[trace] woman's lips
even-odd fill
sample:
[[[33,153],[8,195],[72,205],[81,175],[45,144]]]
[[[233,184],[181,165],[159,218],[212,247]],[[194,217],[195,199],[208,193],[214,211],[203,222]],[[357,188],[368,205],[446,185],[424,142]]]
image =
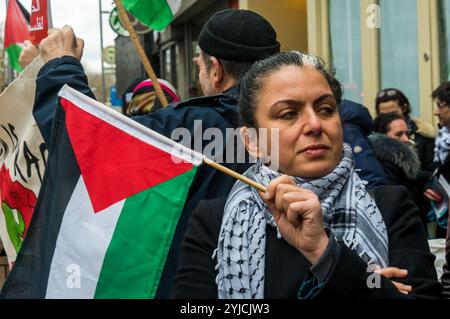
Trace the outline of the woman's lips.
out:
[[[319,144],[315,145],[311,145],[304,148],[299,152],[310,157],[319,157],[323,155],[331,148],[327,146],[322,144]]]

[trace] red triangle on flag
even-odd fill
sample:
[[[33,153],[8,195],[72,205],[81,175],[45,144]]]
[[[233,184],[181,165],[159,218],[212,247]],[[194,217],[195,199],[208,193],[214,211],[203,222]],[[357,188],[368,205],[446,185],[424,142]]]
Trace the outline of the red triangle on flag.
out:
[[[140,140],[120,129],[83,110],[68,100],[61,98],[61,103],[66,113],[66,128],[84,181],[94,209],[96,213],[118,202],[142,191],[173,178],[193,168],[193,164],[184,162],[178,163],[174,162],[171,154]]]
[[[8,4],[5,25],[4,48],[8,48],[12,44],[24,43],[23,42],[29,39],[29,35],[28,24],[16,0],[10,0]]]

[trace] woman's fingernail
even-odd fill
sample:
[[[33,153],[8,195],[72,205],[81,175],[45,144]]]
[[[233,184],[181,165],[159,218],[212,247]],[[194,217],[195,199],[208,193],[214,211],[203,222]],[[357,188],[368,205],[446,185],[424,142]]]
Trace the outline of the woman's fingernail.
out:
[[[270,193],[266,191],[263,195],[265,199],[270,199]]]

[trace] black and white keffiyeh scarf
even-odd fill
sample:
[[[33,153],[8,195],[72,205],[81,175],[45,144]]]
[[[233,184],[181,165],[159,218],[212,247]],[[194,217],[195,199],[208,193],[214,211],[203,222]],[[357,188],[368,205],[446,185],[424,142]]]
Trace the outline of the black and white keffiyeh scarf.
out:
[[[231,190],[225,205],[222,225],[219,237],[218,248],[214,251],[213,258],[217,259],[216,269],[218,273],[216,280],[218,287],[218,297],[222,299],[242,298],[247,299],[259,299],[264,298],[266,223],[276,228],[275,220],[255,189],[242,182],[238,181]],[[368,264],[375,264],[383,268],[388,265],[388,237],[386,228],[383,218],[371,196],[366,192],[364,184],[355,171],[351,147],[344,143],[343,158],[335,169],[328,175],[314,181],[305,181],[299,178],[294,178],[297,185],[310,190],[317,194],[320,200],[325,227],[331,230],[336,238],[358,254]],[[281,175],[258,162],[243,174],[264,185],[268,185],[270,181]]]
[[[450,134],[449,129],[445,126],[440,129],[435,141],[434,158],[434,162],[438,163],[442,165],[446,162],[449,153],[450,147]]]

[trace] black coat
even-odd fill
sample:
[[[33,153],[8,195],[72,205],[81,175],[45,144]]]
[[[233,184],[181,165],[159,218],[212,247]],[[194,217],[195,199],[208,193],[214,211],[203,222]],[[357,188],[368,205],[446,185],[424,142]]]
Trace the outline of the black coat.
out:
[[[425,228],[427,223],[427,214],[430,209],[429,201],[424,199],[425,185],[433,173],[421,169],[421,164],[417,154],[414,152],[413,148],[406,144],[388,137],[384,134],[372,133],[369,138],[377,158],[381,164],[388,179],[388,185],[401,185],[407,188],[412,198],[421,211],[421,215]]]
[[[443,274],[441,278],[441,281],[444,287],[443,296],[446,298],[450,298],[450,235],[449,237],[450,231],[450,219],[448,219],[447,229],[447,233],[445,251],[445,257],[446,261],[443,267]]]
[[[170,138],[174,129],[179,128],[187,128],[192,138],[187,141],[190,147],[194,148],[194,137],[202,141],[203,150],[211,141],[202,139],[203,133],[210,128],[218,128],[223,136],[222,144],[225,149],[218,149],[215,158],[226,159],[225,148],[238,140],[234,135],[225,135],[227,129],[235,129],[238,125],[238,89],[234,87],[221,94],[213,96],[194,98],[171,105],[164,109],[132,119]],[[50,140],[52,126],[56,108],[56,96],[61,87],[66,83],[73,88],[89,96],[94,97],[87,83],[87,79],[82,67],[77,59],[67,56],[49,61],[40,71],[38,75],[34,111],[34,116],[46,142]],[[236,180],[206,165],[201,165],[197,171],[195,178],[189,192],[184,208],[177,226],[156,296],[158,298],[166,298],[170,295],[182,241],[190,215],[201,199],[212,199],[226,196]],[[237,147],[230,147],[232,160],[222,165],[242,174],[250,165],[236,156]],[[201,124],[195,121],[202,120]]]
[[[435,139],[433,135],[432,129],[433,129],[431,125],[419,119],[415,118],[406,118],[410,129],[413,134],[412,137],[414,141],[418,156],[421,163],[421,168],[427,171],[432,172],[436,169],[436,165],[434,162],[434,155]]]
[[[373,195],[382,214],[388,231],[390,266],[408,269],[408,278],[394,280],[411,285],[414,291],[408,296],[400,293],[390,281],[383,277],[380,288],[371,289],[367,288],[367,266],[361,258],[343,244],[338,244],[338,259],[329,281],[319,292],[317,298],[391,298],[440,297],[442,287],[438,281],[434,265],[434,255],[430,253],[426,235],[418,215],[417,209],[404,188],[396,186],[384,186],[373,189]],[[193,212],[183,245],[179,266],[175,280],[174,298],[217,298],[216,274],[215,267],[216,261],[211,257],[217,246],[225,199],[218,199],[201,202],[198,208]],[[296,298],[299,289],[306,276],[311,265],[305,257],[283,239],[277,239],[275,227],[267,226],[266,231],[267,236],[265,266],[265,298]]]
[[[446,298],[450,298],[450,219],[447,212],[447,230],[446,237],[445,256],[446,262],[443,267],[443,274],[441,278],[441,281],[444,287],[443,296]],[[450,159],[448,156],[446,162],[438,167],[437,176],[442,175],[446,180],[446,181],[450,183]]]

